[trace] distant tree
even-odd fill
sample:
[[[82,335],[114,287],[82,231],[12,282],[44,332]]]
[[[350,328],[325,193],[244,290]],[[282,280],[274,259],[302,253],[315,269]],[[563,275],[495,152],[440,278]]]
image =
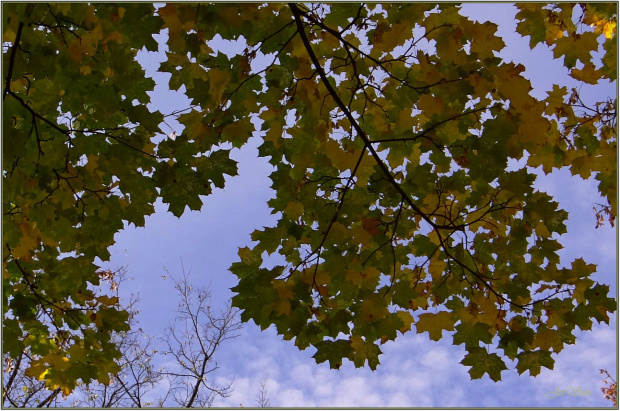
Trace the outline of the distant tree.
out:
[[[575,341],[574,329],[590,330],[594,321],[607,323],[616,306],[608,287],[591,279],[596,267],[577,255],[569,265],[560,264],[560,236],[566,232],[567,214],[550,195],[533,188],[536,173],[568,168],[575,177],[596,179],[603,204],[596,212],[613,220],[617,214],[617,110],[615,97],[583,98],[589,86],[617,79],[617,5],[613,3],[517,3],[517,33],[530,38],[529,47],[548,47],[566,68],[555,77],[580,81],[580,87],[552,86],[545,97],[534,97],[523,65],[504,61],[497,54],[506,46],[493,23],[470,21],[455,3],[230,4],[62,3],[4,2],[3,6],[3,350],[11,360],[24,359],[26,376],[45,381],[47,389],[69,395],[79,384],[108,383],[121,371],[117,333],[130,332],[129,315],[113,298],[93,292],[115,236],[127,223],[141,227],[159,199],[177,216],[202,207],[202,198],[238,172],[229,150],[243,146],[254,133],[262,140],[258,155],[269,158],[274,198],[268,203],[278,220],[275,226],[255,231],[231,270],[239,279],[232,305],[243,310],[241,318],[265,329],[272,325],[301,349],[314,346],[316,359],[338,369],[346,358],[358,366],[378,367],[381,345],[412,329],[437,341],[445,335],[468,351],[461,363],[470,367],[471,377],[499,380],[508,360],[515,360],[517,373],[539,374],[542,367],[553,368],[553,355]],[[139,50],[158,51],[155,34],[167,33],[165,60],[158,69],[170,75],[169,88],[183,91],[192,104],[167,113],[148,107],[155,83],[136,59]],[[185,369],[186,383],[179,404],[209,403],[210,389],[201,379],[209,350],[187,352],[188,358],[203,361],[199,370]],[[168,117],[175,117],[184,129],[173,131],[164,128]],[[231,52],[225,42],[243,44],[243,52]],[[170,330],[171,344],[186,331]],[[172,355],[188,364],[177,346]]]
[[[173,369],[162,371],[162,375],[169,376],[175,405],[187,408],[194,407],[210,407],[216,397],[228,397],[232,390],[232,382],[225,385],[219,385],[207,377],[219,368],[214,355],[225,341],[237,337],[242,326],[239,320],[238,310],[229,306],[220,311],[216,311],[211,305],[211,298],[210,291],[203,287],[196,288],[189,283],[186,274],[179,280],[173,279],[174,285],[180,297],[175,323],[165,330],[163,340],[165,350],[164,354],[172,357],[176,365]]]
[[[260,386],[259,391],[256,397],[256,403],[258,407],[263,408],[268,408],[271,406],[269,396],[268,398],[266,384],[267,386],[267,377],[265,377],[261,382]]]

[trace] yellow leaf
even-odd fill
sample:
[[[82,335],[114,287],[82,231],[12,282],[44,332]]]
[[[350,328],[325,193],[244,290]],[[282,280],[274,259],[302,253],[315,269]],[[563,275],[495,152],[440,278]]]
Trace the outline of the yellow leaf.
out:
[[[452,314],[446,311],[441,311],[437,313],[426,313],[420,314],[419,319],[416,323],[417,333],[422,333],[428,330],[430,339],[436,341],[440,340],[442,336],[442,331],[446,330],[450,331],[454,330],[454,324],[455,322],[452,318]]]
[[[471,45],[471,52],[477,53],[481,60],[494,57],[493,51],[500,51],[505,45],[505,44],[501,37],[496,35],[497,25],[488,21],[482,24],[478,23],[473,24],[471,31],[472,40]]]
[[[28,80],[24,77],[18,79],[17,80],[11,81],[11,87],[10,85],[11,90],[16,91],[20,91],[20,92],[26,89],[26,87],[30,84]]]
[[[340,144],[340,143],[332,139],[329,139],[323,143],[321,149],[324,154],[328,157],[332,164],[340,170],[352,170],[355,166],[359,158],[360,152],[350,151],[346,151]]]
[[[109,306],[113,306],[117,304],[119,300],[118,297],[109,297],[105,295],[103,295],[98,297],[97,296],[97,300],[100,304]]]
[[[365,342],[363,338],[361,336],[353,335],[352,335],[348,338],[351,342],[351,346],[356,352],[360,352],[364,350],[365,346]]]
[[[374,267],[370,267],[362,270],[352,269],[346,270],[345,276],[345,280],[349,281],[355,285],[359,285],[366,282],[375,282],[379,278],[381,274],[379,270]]]
[[[431,263],[428,268],[428,271],[431,275],[434,281],[435,280],[439,279],[442,275],[444,271],[444,269],[446,265],[445,261],[441,260],[434,259]]]
[[[103,33],[101,25],[97,25],[92,30],[88,31],[82,35],[80,40],[81,46],[81,53],[87,56],[91,56],[95,54],[97,47],[103,36]]]
[[[441,246],[441,240],[435,230],[432,230],[428,235],[428,239],[433,243],[439,246],[440,244]],[[432,194],[435,198],[436,198],[436,194]]]
[[[302,203],[300,202],[292,202],[287,205],[287,206],[284,211],[284,215],[285,214],[290,218],[294,220],[295,220],[302,216],[304,211],[304,207]]]
[[[174,3],[167,3],[164,7],[159,8],[158,11],[159,16],[163,19],[164,23],[164,29],[165,27],[169,28],[169,34],[176,34],[181,28],[181,23],[177,14],[177,5]]]
[[[50,354],[43,358],[49,363],[50,367],[53,367],[55,371],[65,371],[70,366],[70,362],[69,358],[68,358],[63,355],[55,355],[57,354],[52,355]]]
[[[430,118],[435,114],[440,115],[443,113],[444,103],[442,98],[438,96],[433,96],[429,94],[423,94],[420,98],[417,104],[417,109],[422,111],[425,117]]]
[[[319,34],[323,46],[323,43],[325,46],[335,50],[341,47],[340,41],[339,41],[337,37],[332,34],[325,31],[321,31]]]
[[[363,227],[359,226],[353,226],[349,232],[351,237],[356,244],[362,244],[362,251],[373,246],[369,243],[372,237]]]
[[[534,336],[533,344],[535,347],[539,347],[543,350],[548,351],[551,347],[556,353],[559,352],[563,349],[564,344],[562,340],[557,331],[553,330],[545,329],[547,330],[539,331]]]
[[[38,380],[43,380],[49,372],[49,368],[44,361],[40,360],[34,360],[31,364],[25,371],[25,375],[34,378]]]
[[[328,272],[321,270],[317,270],[316,273],[315,278],[315,282],[318,284],[322,285],[326,285],[330,284],[331,280],[331,278]]]
[[[495,81],[495,85],[501,97],[510,100],[511,105],[519,109],[523,108],[528,109],[535,100],[529,93],[532,89],[530,81],[520,74],[526,69],[523,65],[519,64],[510,63],[501,65],[495,69],[496,76]]]
[[[548,229],[544,223],[540,221],[536,224],[535,228],[537,235],[541,237],[547,238],[551,236],[551,234]]]
[[[16,33],[10,28],[12,27],[9,27],[5,29],[3,33],[2,40],[5,43],[13,43],[16,37]]]
[[[106,68],[103,72],[104,75],[108,78],[109,78],[113,77],[115,73],[114,72],[110,67],[106,67]]]
[[[97,16],[95,14],[95,7],[92,5],[87,8],[84,19],[84,24],[87,29],[89,29],[96,25],[99,20]]]
[[[98,164],[99,156],[92,154],[91,153],[88,157],[88,161],[84,169],[87,173],[92,174],[97,170],[98,166]]]
[[[357,170],[356,176],[357,178],[357,184],[361,186],[366,186],[371,175],[374,173],[375,169],[376,163],[373,157],[369,154],[366,151],[363,157]]]
[[[374,48],[376,48],[390,52],[397,46],[403,44],[406,39],[408,39],[411,34],[410,25],[406,23],[399,23],[391,25],[391,26],[385,23],[380,23],[375,31],[373,38],[373,42]]]
[[[278,300],[277,302],[272,305],[274,306],[272,306],[274,310],[279,316],[283,316],[290,315],[291,311],[291,307],[290,300]]]
[[[284,128],[282,122],[274,120],[270,122],[270,127],[267,131],[265,137],[265,141],[269,141],[273,144],[276,149],[281,146],[281,140],[283,133]]]
[[[317,139],[323,143],[327,141],[329,129],[329,125],[324,120],[320,120],[315,128],[315,135]]]
[[[478,322],[484,323],[488,325],[493,326],[498,322],[499,318],[499,311],[495,300],[491,298],[482,295],[478,295],[477,297],[471,300],[476,304],[476,308],[478,311]]]
[[[71,10],[71,4],[69,3],[53,3],[54,8],[59,12],[65,15],[66,17]]]
[[[39,246],[40,241],[37,235],[39,231],[26,222],[19,224],[22,231],[22,236],[19,245],[11,250],[11,252],[14,258],[25,261],[29,261],[31,258],[35,249]]]
[[[611,39],[615,33],[616,31],[616,22],[614,21],[609,21],[604,25],[603,32],[605,36],[607,39]]]
[[[209,90],[211,97],[211,102],[217,104],[221,102],[222,98],[227,86],[230,79],[229,73],[220,70],[216,68],[213,68],[208,71],[209,83]]]
[[[406,332],[411,330],[411,325],[414,321],[413,317],[409,312],[405,311],[399,311],[395,314],[403,321],[404,325],[400,328],[399,331],[404,334]]]
[[[429,56],[423,51],[419,50],[416,58],[418,61],[418,67],[415,67],[416,71],[419,71],[419,73],[415,73],[415,78],[418,79],[421,83],[430,84],[435,84],[444,78],[438,67],[432,63]]]
[[[292,300],[294,295],[293,288],[294,284],[290,281],[280,280],[273,280],[273,285],[274,289],[278,292],[279,299],[274,305],[275,312],[279,315],[289,315],[291,312],[291,307],[290,300]]]
[[[389,313],[386,301],[380,296],[376,294],[373,294],[366,298],[365,298],[361,305],[360,313],[363,320],[367,321],[372,322],[385,318]]]
[[[589,84],[597,84],[600,79],[602,78],[602,74],[601,70],[595,68],[593,63],[589,62],[582,67],[584,68],[580,69],[572,68],[570,75],[577,80],[582,81]]]
[[[252,123],[246,118],[239,121],[234,122],[225,126],[222,132],[222,137],[227,141],[231,141],[235,146],[239,146],[247,141],[252,134],[254,127]]]
[[[103,44],[105,44],[109,42],[110,41],[114,41],[119,44],[122,43],[122,35],[118,31],[114,31],[105,36],[105,38],[103,40]]]
[[[288,299],[288,300],[292,299],[294,294],[293,289],[294,284],[290,281],[278,280],[277,279],[272,281],[274,289],[278,292],[279,297],[282,299]]]

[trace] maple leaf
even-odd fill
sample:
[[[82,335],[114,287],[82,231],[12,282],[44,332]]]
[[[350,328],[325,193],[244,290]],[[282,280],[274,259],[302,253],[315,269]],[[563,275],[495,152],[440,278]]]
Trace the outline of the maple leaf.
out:
[[[317,348],[317,353],[312,357],[319,363],[326,361],[330,362],[330,368],[335,369],[339,369],[342,364],[342,358],[351,358],[353,354],[353,350],[351,345],[351,341],[344,340],[338,339],[340,340],[333,341],[325,340],[315,344]]]
[[[471,324],[467,322],[463,322],[455,327],[456,331],[453,336],[453,344],[458,345],[464,343],[466,347],[478,347],[481,343],[490,344],[493,336],[490,332],[491,327],[489,325],[482,323]]]
[[[546,37],[545,23],[547,11],[543,9],[543,4],[528,3],[530,4],[518,4],[519,11],[516,16],[519,22],[517,25],[517,32],[524,36],[530,36],[530,48],[534,48],[539,43],[543,42]]]
[[[497,381],[501,380],[501,372],[507,368],[504,362],[497,354],[489,354],[485,348],[479,347],[472,347],[468,349],[468,353],[461,362],[464,366],[471,366],[469,372],[473,380],[474,379],[480,379],[486,372],[493,381]]]
[[[521,374],[527,370],[529,371],[531,376],[535,376],[539,374],[542,366],[552,370],[554,366],[554,361],[549,351],[543,350],[538,350],[536,351],[524,352],[517,355],[517,371]]]
[[[564,57],[564,65],[569,68],[573,68],[578,60],[585,64],[591,63],[591,52],[598,50],[598,45],[597,36],[591,32],[587,32],[582,34],[574,34],[571,36],[561,38],[556,41],[553,51],[555,59],[556,58]]]
[[[441,339],[443,330],[447,330],[449,331],[454,330],[454,321],[450,312],[444,311],[436,313],[428,313],[420,314],[418,321],[416,323],[417,332],[420,333],[427,331],[429,332],[430,339],[437,341]]]
[[[602,76],[602,72],[596,69],[593,63],[588,63],[581,69],[577,69],[573,68],[570,73],[572,77],[578,80],[585,82],[589,84],[597,84],[599,80],[600,80]]]

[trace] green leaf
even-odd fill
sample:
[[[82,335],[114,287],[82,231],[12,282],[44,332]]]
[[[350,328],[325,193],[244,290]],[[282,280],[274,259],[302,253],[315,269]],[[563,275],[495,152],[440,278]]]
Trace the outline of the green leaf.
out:
[[[531,344],[534,338],[534,330],[528,327],[523,327],[516,330],[507,331],[500,334],[501,336],[498,346],[504,350],[505,355],[512,359],[516,358],[519,349],[523,349],[529,344]]]
[[[546,29],[545,18],[546,10],[542,9],[543,4],[520,4],[516,6],[520,9],[516,16],[516,17],[519,22],[517,25],[517,32],[524,36],[530,36],[530,48],[534,48],[539,43],[545,41],[546,37]]]
[[[535,376],[539,374],[541,370],[541,365],[553,371],[554,361],[549,351],[541,350],[524,352],[517,356],[517,365],[516,369],[520,375],[528,369],[531,376]]]
[[[2,342],[4,348],[4,352],[8,353],[12,358],[17,358],[21,354],[25,347],[23,340],[23,332],[21,329],[17,320],[8,318],[10,319],[4,319],[3,323]]]
[[[474,347],[479,347],[481,342],[485,344],[491,344],[493,336],[489,331],[491,327],[487,324],[479,323],[472,324],[467,322],[463,322],[455,327],[456,331],[453,336],[453,345],[465,344],[465,348]]]
[[[486,372],[493,381],[497,381],[501,380],[501,372],[507,368],[504,362],[497,354],[489,354],[485,348],[479,347],[472,347],[468,349],[468,353],[460,363],[466,366],[471,366],[469,372],[473,380],[474,379],[480,379]]]
[[[575,67],[577,60],[584,64],[591,63],[591,52],[598,50],[598,44],[597,35],[591,32],[586,32],[581,34],[574,34],[571,36],[563,37],[557,40],[555,48],[553,49],[554,57],[559,58],[564,57],[564,64],[567,68],[571,68]]]
[[[313,358],[319,363],[329,361],[331,369],[339,369],[342,364],[342,358],[351,358],[353,355],[353,350],[351,341],[339,339],[334,341],[329,340],[325,340],[315,344],[317,351]]]
[[[353,335],[355,336],[351,336],[351,347],[353,350],[352,359],[356,367],[362,367],[365,363],[367,361],[371,369],[375,370],[379,364],[378,356],[382,353],[377,345],[371,342],[365,341],[360,337]]]

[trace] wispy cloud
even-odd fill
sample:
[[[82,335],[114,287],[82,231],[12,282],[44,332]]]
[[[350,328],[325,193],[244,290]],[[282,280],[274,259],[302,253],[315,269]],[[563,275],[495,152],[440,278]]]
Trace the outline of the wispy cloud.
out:
[[[381,356],[382,363],[376,371],[355,368],[349,363],[344,363],[340,370],[330,370],[327,364],[315,364],[310,351],[300,352],[288,342],[284,342],[271,330],[262,333],[250,326],[246,335],[235,342],[234,355],[245,353],[242,363],[226,371],[236,373],[235,392],[230,398],[216,400],[215,406],[254,406],[260,383],[268,376],[266,388],[272,406],[287,407],[602,407],[610,405],[600,394],[601,379],[598,370],[602,368],[613,368],[616,362],[615,343],[615,331],[612,327],[596,325],[592,332],[580,333],[576,345],[566,347],[556,358],[555,370],[543,369],[539,376],[519,375],[513,370],[503,372],[503,381],[496,383],[487,378],[471,381],[467,369],[458,363],[465,353],[462,347],[451,346],[450,341],[433,342],[423,335],[410,334],[384,346],[385,354]],[[226,357],[221,357],[221,363],[226,364]],[[265,350],[266,345],[274,348]]]

